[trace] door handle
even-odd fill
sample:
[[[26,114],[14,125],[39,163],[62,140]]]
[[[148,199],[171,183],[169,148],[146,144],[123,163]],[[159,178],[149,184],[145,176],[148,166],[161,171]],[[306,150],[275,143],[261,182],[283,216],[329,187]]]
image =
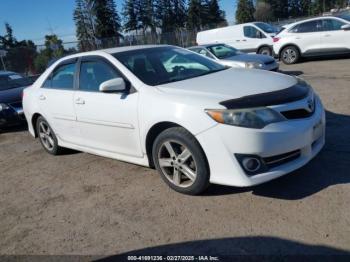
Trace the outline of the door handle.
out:
[[[40,95],[39,98],[39,100],[46,100],[46,97],[44,95]]]
[[[78,104],[82,105],[86,103],[85,102],[82,98],[79,98],[75,100],[75,103]]]
[[[245,40],[241,40],[245,42],[248,40],[243,39]]]
[[[326,35],[323,36],[325,37],[330,37],[331,35],[330,34],[326,34]]]
[[[236,42],[240,42],[240,40],[236,40]]]

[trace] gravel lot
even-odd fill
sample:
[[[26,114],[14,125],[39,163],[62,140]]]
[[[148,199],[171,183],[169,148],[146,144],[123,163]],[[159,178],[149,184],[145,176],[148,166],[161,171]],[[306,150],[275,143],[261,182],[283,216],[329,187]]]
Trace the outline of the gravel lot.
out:
[[[286,73],[299,75],[309,81],[320,95],[327,110],[327,143],[320,155],[306,166],[291,174],[261,186],[243,189],[219,186],[212,186],[204,196],[191,197],[179,194],[169,189],[154,170],[126,163],[78,152],[56,157],[46,154],[38,142],[23,130],[8,130],[0,134],[0,254],[15,255],[34,254],[39,255],[56,254],[109,256],[139,250],[138,254],[155,254],[159,252],[176,255],[181,253],[192,254],[311,254],[350,253],[350,63],[350,59],[336,59],[304,62],[293,66],[281,66]]]

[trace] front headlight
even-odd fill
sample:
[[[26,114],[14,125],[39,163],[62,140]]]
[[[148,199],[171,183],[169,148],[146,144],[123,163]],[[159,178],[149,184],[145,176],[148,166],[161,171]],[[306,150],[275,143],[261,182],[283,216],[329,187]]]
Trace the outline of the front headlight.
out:
[[[4,110],[10,109],[9,108],[9,106],[3,103],[0,103],[0,112]]]
[[[251,69],[259,69],[263,67],[263,64],[258,62],[247,62],[245,66],[246,68]]]
[[[206,113],[214,120],[219,123],[236,126],[243,127],[261,129],[267,125],[271,123],[280,122],[286,120],[280,113],[269,108],[252,108],[250,109],[226,110],[206,110]]]

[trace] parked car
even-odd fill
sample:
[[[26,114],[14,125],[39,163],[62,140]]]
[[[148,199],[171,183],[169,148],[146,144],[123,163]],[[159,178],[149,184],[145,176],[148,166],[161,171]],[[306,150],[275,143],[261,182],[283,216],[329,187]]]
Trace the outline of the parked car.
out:
[[[224,65],[236,68],[260,69],[272,71],[276,71],[279,69],[279,65],[273,57],[264,55],[252,54],[247,54],[243,53],[232,47],[224,44],[212,44],[210,45],[194,46],[187,49],[212,59]]]
[[[135,46],[116,48],[78,54],[63,58],[51,65],[32,86],[24,90],[23,106],[30,132],[34,137],[38,137],[44,149],[52,155],[59,154],[63,148],[69,148],[145,166],[155,167],[168,185],[175,190],[187,194],[199,194],[211,183],[241,187],[256,185],[279,177],[303,166],[319,152],[325,143],[325,113],[320,99],[310,86],[300,79],[287,75],[265,71],[229,68],[188,50],[172,46]],[[175,56],[179,59],[173,65],[167,61]],[[196,68],[186,66],[197,64]]]
[[[254,53],[268,55],[272,55],[273,38],[276,34],[278,32],[276,28],[271,25],[265,23],[259,22],[252,23],[248,23],[230,26],[214,29],[204,31],[197,33],[197,45],[203,45],[221,43],[229,45],[241,51],[248,53]]]
[[[30,80],[20,75],[20,74],[8,71],[0,71],[0,127],[8,126],[17,124],[26,121],[23,114],[22,101],[22,93],[23,89],[33,83]]]
[[[302,57],[319,56],[324,55],[343,54],[350,53],[350,22],[344,19],[337,17],[320,17],[316,18],[305,20],[284,26],[282,30],[274,39],[274,53],[286,64],[294,64]]]

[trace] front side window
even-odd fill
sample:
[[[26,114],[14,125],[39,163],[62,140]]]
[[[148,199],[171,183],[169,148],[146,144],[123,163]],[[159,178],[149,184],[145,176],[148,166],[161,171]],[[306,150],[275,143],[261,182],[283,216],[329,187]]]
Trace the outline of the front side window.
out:
[[[93,91],[98,92],[101,84],[106,81],[116,78],[121,77],[112,66],[105,62],[101,60],[97,60],[95,61],[82,61],[81,66],[79,80],[79,90],[88,91]]]
[[[334,19],[325,19],[323,20],[322,21],[322,31],[331,31],[342,30],[341,27],[346,24],[338,20]]]
[[[71,63],[69,64],[59,65],[52,73],[45,82],[44,81],[43,87],[47,88],[60,89],[74,89],[74,78],[76,66],[76,63]]]
[[[236,56],[237,55],[241,53],[236,49],[232,47],[225,45],[214,45],[216,46],[212,46],[208,47],[208,48],[216,57],[220,59],[224,59],[230,57]]]
[[[226,69],[226,67],[219,64],[206,58],[201,55],[180,48],[172,47],[159,47],[155,48],[149,48],[115,53],[114,56],[117,59],[142,81],[147,84],[153,86],[173,82],[180,81],[212,73]]]
[[[269,34],[276,33],[278,32],[278,29],[271,25],[266,23],[261,22],[257,22],[253,24],[255,24],[255,25],[265,32]]]
[[[244,36],[248,38],[266,38],[266,36],[261,32],[259,30],[252,26],[244,26],[243,32],[244,30]]]
[[[320,21],[316,20],[314,21],[306,22],[298,25],[291,29],[291,32],[296,33],[303,33],[318,32],[320,27]]]

